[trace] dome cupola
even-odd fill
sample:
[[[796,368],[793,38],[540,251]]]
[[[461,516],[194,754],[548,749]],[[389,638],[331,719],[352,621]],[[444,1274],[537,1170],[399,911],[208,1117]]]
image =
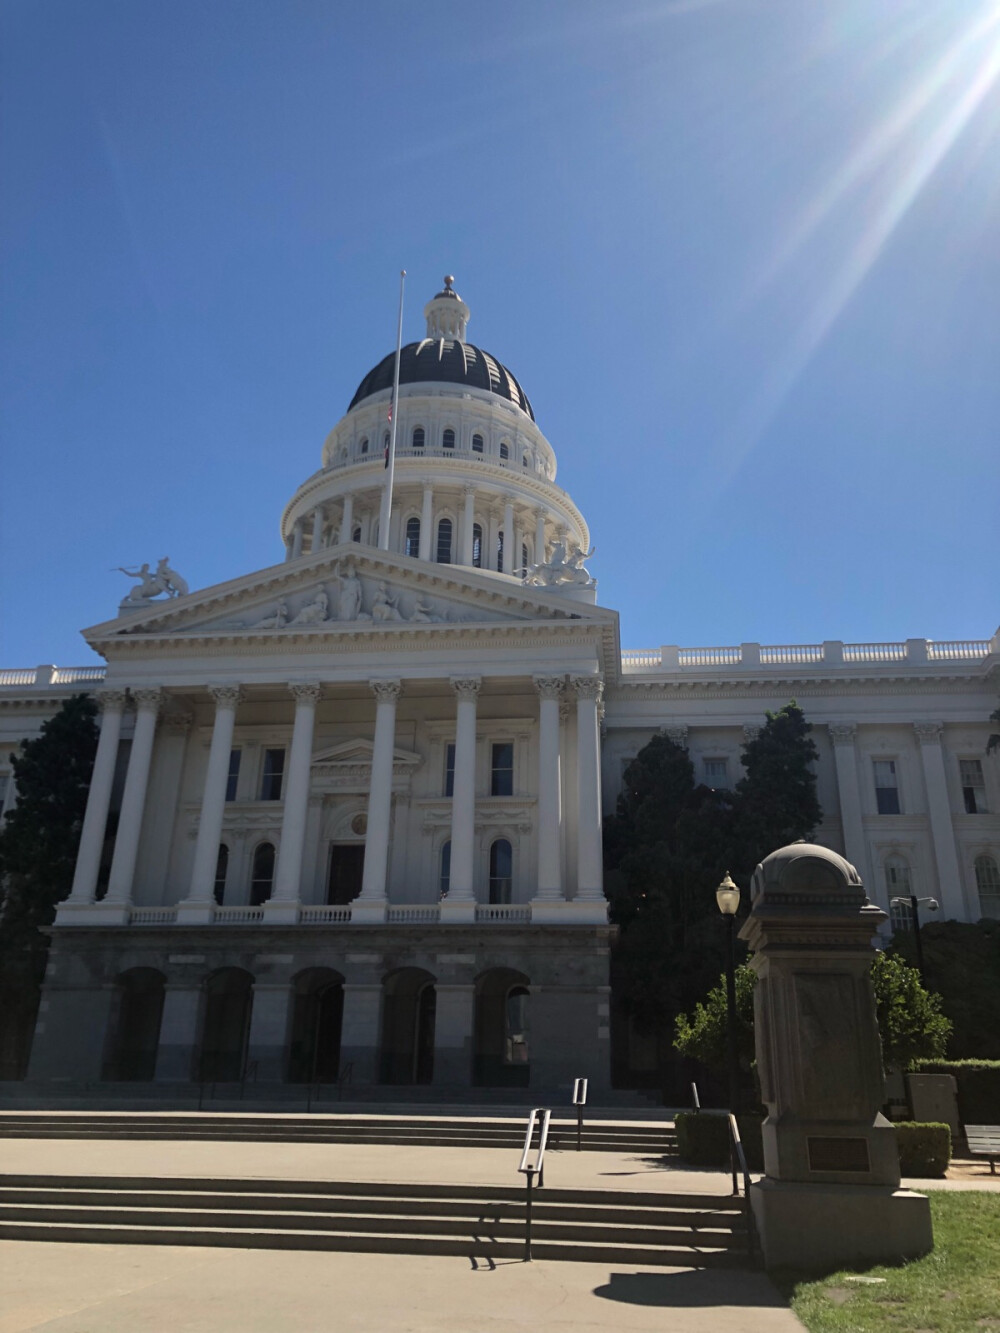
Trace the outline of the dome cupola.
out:
[[[469,308],[453,288],[454,277],[448,274],[444,279],[444,287],[424,308],[428,338],[454,340],[464,344],[466,338],[466,331],[470,315]]]

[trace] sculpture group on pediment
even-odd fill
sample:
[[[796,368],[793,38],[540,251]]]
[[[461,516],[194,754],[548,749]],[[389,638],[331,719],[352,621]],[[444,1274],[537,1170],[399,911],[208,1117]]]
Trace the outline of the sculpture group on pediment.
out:
[[[583,563],[595,554],[595,547],[586,552],[577,544],[568,545],[561,540],[557,540],[553,546],[548,560],[527,567],[524,573],[526,583],[532,586],[547,587],[570,586],[592,588],[596,586],[596,582]]]
[[[363,609],[365,593],[354,562],[349,560],[340,563],[334,576],[339,586],[332,597],[322,585],[293,614],[285,600],[280,601],[275,609],[256,621],[230,623],[229,628],[288,629],[327,624],[332,622],[347,623],[355,622],[437,624],[452,620],[458,621],[475,617],[445,610],[440,614],[432,601],[418,594],[414,600],[412,612],[408,615],[400,608],[401,592],[392,589],[386,580],[378,580],[372,597],[370,613]]]
[[[303,605],[299,612],[287,623],[291,626],[309,625],[322,623],[328,620],[329,598],[324,588],[320,587],[312,599]]]
[[[139,581],[122,601],[120,606],[134,609],[150,605],[155,598],[165,595],[169,598],[186,595],[190,589],[186,580],[169,566],[169,557],[159,558],[156,570],[151,571],[149,562],[144,562],[136,569],[117,567],[119,571]]]

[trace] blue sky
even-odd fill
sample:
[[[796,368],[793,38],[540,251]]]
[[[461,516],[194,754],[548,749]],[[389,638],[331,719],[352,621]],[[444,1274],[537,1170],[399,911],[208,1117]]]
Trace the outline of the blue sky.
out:
[[[601,603],[621,610],[624,646],[984,637],[996,629],[1000,286],[1000,1],[677,0],[673,3],[511,0],[499,6],[292,0],[5,0],[0,12],[4,113],[0,130],[2,533],[2,665],[91,661],[78,629],[110,617],[130,583],[113,568],[166,555],[196,589],[280,560],[278,517],[367,370],[393,347],[398,269],[409,270],[405,335],[420,336],[422,307],[448,271],[473,311],[469,336],[513,368],[559,458],[559,477],[591,523]]]

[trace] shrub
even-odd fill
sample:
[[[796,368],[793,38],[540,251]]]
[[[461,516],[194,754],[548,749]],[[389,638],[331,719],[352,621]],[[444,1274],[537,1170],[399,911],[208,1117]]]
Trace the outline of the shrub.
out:
[[[680,1112],[675,1117],[679,1156],[689,1165],[728,1168],[730,1162],[729,1134],[727,1117],[713,1112]],[[749,1169],[755,1171],[763,1170],[762,1139],[761,1135],[762,1117],[750,1115],[737,1117],[740,1135]]]
[[[976,1060],[968,1059],[951,1061],[920,1061],[915,1066],[915,1072],[949,1074],[956,1078],[960,1118],[963,1124],[1000,1124],[1000,1060]]]
[[[951,1159],[951,1137],[949,1127],[941,1123],[898,1122],[894,1125],[899,1150],[900,1170],[902,1177],[943,1177]]]

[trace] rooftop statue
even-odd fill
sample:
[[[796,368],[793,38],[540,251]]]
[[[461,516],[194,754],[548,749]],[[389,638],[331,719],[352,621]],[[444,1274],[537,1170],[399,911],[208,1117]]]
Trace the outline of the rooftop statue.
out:
[[[595,554],[596,547],[585,553],[580,546],[574,544],[569,551],[564,541],[558,540],[554,543],[549,560],[529,566],[525,572],[525,580],[530,586],[545,587],[556,587],[563,585],[589,588],[596,586],[596,582],[585,567],[584,562]]]
[[[119,571],[139,581],[122,601],[121,606],[131,609],[141,608],[150,605],[154,599],[164,594],[170,597],[185,595],[190,591],[187,582],[169,566],[169,557],[162,557],[158,562],[156,572],[151,572],[149,563],[145,562],[136,570],[118,566]]]

